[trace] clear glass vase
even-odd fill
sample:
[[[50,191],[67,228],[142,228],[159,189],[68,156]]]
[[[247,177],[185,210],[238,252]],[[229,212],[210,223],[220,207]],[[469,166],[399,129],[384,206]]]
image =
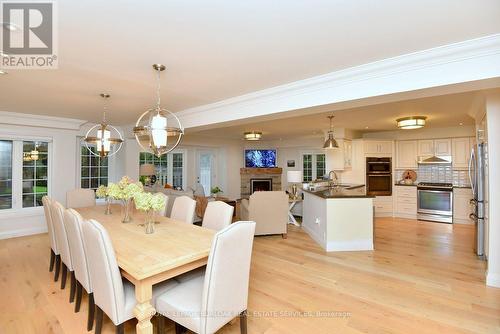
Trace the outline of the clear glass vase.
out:
[[[122,200],[122,223],[130,223],[132,220],[131,212],[132,208],[132,199],[126,199]]]
[[[110,197],[106,197],[106,206],[105,213],[106,215],[110,215],[112,214],[111,209],[111,199]]]
[[[145,233],[147,234],[151,234],[155,232],[155,211],[153,210],[148,210],[146,213],[145,229]]]

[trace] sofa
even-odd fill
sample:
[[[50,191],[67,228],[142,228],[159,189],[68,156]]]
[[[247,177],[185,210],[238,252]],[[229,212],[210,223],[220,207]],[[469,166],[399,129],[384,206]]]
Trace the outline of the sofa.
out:
[[[156,185],[151,187],[145,187],[145,190],[151,192],[161,192],[169,197],[168,203],[166,209],[166,217],[170,217],[173,205],[176,198],[182,196],[186,196],[194,199],[195,196],[204,196],[203,187],[199,188],[198,186],[193,189],[187,190],[177,190],[170,188],[167,189],[160,185]],[[194,222],[200,222],[203,218],[195,215]]]
[[[241,202],[240,215],[240,219],[244,221],[256,221],[255,235],[264,235],[281,234],[283,238],[286,238],[288,219],[288,202],[289,196],[283,191],[259,191],[253,193],[248,200],[244,198]]]

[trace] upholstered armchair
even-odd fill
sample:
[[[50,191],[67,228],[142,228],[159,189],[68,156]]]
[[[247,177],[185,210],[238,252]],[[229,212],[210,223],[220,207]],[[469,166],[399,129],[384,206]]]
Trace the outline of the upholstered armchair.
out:
[[[244,199],[241,202],[240,219],[246,221],[256,221],[255,235],[259,235],[282,234],[283,238],[286,238],[288,218],[288,195],[283,191],[259,191],[252,194],[248,200]]]

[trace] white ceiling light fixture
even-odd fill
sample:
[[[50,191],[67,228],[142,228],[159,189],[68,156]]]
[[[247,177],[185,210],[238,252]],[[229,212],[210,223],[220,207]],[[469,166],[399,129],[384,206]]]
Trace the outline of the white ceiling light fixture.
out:
[[[412,116],[408,117],[400,118],[396,120],[398,128],[406,130],[417,129],[421,128],[425,126],[427,117],[425,116]]]
[[[262,137],[262,132],[254,131],[250,131],[252,132],[245,132],[244,135],[244,139],[250,141],[257,141],[261,139]]]
[[[160,89],[160,74],[167,68],[161,64],[154,64],[153,67],[157,74],[157,103],[155,108],[149,109],[141,115],[137,121],[133,131],[137,142],[145,151],[153,153],[158,157],[175,149],[179,144],[184,134],[184,130],[178,117],[173,113],[168,110],[161,108]]]
[[[93,155],[103,157],[108,157],[116,154],[121,149],[123,142],[123,138],[120,132],[113,126],[107,124],[106,117],[106,102],[110,95],[105,93],[101,93],[100,96],[104,99],[103,118],[102,122],[90,128],[86,134],[84,140],[87,150]],[[88,145],[96,145],[96,152]],[[118,136],[111,137],[113,131]]]
[[[328,117],[330,121],[330,129],[328,132],[328,137],[323,146],[324,149],[332,149],[337,148],[339,147],[337,142],[334,138],[334,134],[333,130],[332,121],[335,116],[331,115],[332,116],[328,116]]]

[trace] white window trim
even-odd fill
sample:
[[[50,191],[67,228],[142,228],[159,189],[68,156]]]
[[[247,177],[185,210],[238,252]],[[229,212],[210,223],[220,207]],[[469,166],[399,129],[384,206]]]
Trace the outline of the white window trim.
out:
[[[47,173],[48,177],[47,184],[48,189],[47,194],[50,198],[52,195],[53,181],[53,151],[52,138],[48,137],[32,137],[16,135],[7,135],[6,133],[0,134],[0,140],[13,141],[12,155],[13,159],[12,164],[12,208],[8,209],[0,210],[0,216],[7,217],[11,216],[13,217],[20,213],[24,216],[38,215],[43,212],[43,206],[23,208],[22,205],[22,172],[23,164],[22,160],[23,152],[23,141],[42,141],[48,143],[48,168]],[[20,157],[17,160],[16,157]]]

